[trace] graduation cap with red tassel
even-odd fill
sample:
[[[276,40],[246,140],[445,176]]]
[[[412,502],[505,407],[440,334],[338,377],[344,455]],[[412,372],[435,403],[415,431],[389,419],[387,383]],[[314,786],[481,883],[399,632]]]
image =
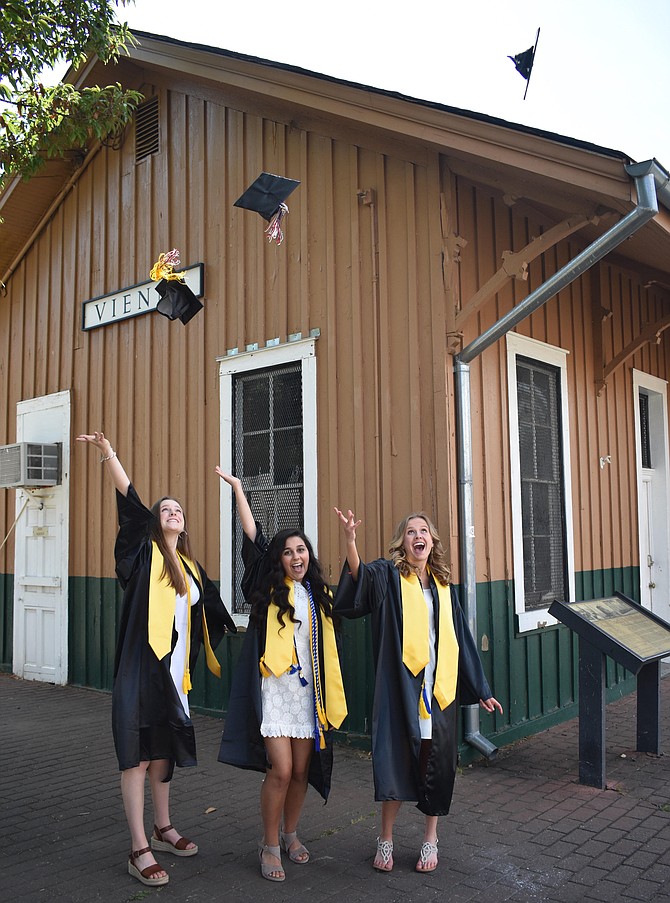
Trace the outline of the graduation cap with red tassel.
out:
[[[300,183],[298,180],[263,172],[244,192],[234,203],[235,206],[251,210],[260,214],[268,223],[265,233],[269,242],[275,241],[278,246],[282,243],[284,237],[282,222],[289,211],[285,201]]]

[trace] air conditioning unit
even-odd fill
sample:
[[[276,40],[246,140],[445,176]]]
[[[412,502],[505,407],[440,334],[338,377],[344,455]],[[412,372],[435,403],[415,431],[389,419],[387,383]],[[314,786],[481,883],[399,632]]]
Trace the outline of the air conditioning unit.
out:
[[[57,485],[61,483],[61,443],[46,444],[27,442],[13,444],[0,447],[0,488],[31,488]]]

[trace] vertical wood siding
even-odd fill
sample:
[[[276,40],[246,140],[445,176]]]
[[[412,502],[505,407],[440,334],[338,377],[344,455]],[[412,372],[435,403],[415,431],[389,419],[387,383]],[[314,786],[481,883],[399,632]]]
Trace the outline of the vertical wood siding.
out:
[[[667,290],[645,288],[643,278],[606,262],[600,266],[597,280],[590,274],[584,275],[516,328],[519,333],[568,350],[568,382],[573,490],[575,565],[577,572],[638,565],[637,519],[632,368],[667,379],[668,341],[645,345],[609,378],[605,389],[598,396],[596,382],[602,375],[602,363],[611,360],[649,323],[660,320],[670,300]],[[477,581],[511,579],[512,556],[509,494],[509,438],[507,425],[506,348],[501,340],[472,364],[472,377],[476,518],[484,533],[479,532]],[[463,303],[500,267],[503,250],[515,250],[541,232],[541,224],[518,219],[515,214],[471,184],[458,188],[458,230],[469,241],[460,258],[460,292]],[[513,282],[480,312],[475,323],[467,323],[464,344],[472,340],[583,249],[575,237],[530,264],[527,282]],[[594,328],[602,329],[604,361],[597,367],[594,357]],[[592,305],[613,311],[608,320],[593,322]],[[612,466],[601,470],[598,459],[604,454],[612,454]]]
[[[644,346],[608,379],[606,388],[598,395],[596,381],[602,377],[602,365],[619,353],[648,323],[661,319],[670,299],[666,290],[645,288],[643,277],[607,262],[572,284],[516,328],[519,333],[567,350],[575,565],[578,598],[592,598],[619,590],[637,599],[639,592],[635,434],[632,376],[634,367],[667,380],[668,340]],[[500,341],[472,364],[472,397],[474,456],[479,633],[486,635],[492,652],[486,658],[498,694],[509,697],[509,725],[521,725],[575,701],[577,649],[568,631],[558,628],[518,636],[514,616],[507,410],[507,370],[505,341]],[[457,189],[458,233],[468,241],[460,256],[460,298],[464,304],[501,264],[503,250],[517,250],[542,231],[542,224],[520,216],[482,188],[461,180]],[[582,249],[577,235],[530,264],[527,282],[511,282],[467,324],[464,345],[476,337]],[[626,679],[624,670],[609,662],[608,677],[611,687]],[[602,330],[603,361],[595,360],[594,329]],[[613,465],[601,470],[598,458],[611,453]],[[613,312],[609,318],[601,320],[600,307]]]
[[[319,554],[336,583],[344,552],[332,505],[351,507],[363,520],[359,543],[365,559],[383,555],[394,525],[405,512],[423,508],[433,516],[453,557],[454,579],[458,580],[452,363],[447,348],[448,303],[465,303],[500,266],[503,251],[520,249],[547,224],[509,206],[493,191],[450,172],[447,159],[422,147],[414,161],[376,149],[290,125],[261,115],[192,94],[144,85],[145,94],[157,93],[161,112],[161,152],[135,164],[132,128],[119,151],[100,149],[15,270],[0,308],[0,442],[14,442],[17,401],[70,388],[73,435],[100,427],[108,434],[146,503],[169,491],[184,502],[194,548],[213,579],[218,578],[219,544],[231,538],[219,535],[219,490],[214,470],[219,446],[218,356],[317,329]],[[519,327],[518,332],[569,350],[568,369],[576,570],[589,576],[579,586],[606,584],[616,569],[628,576],[638,564],[631,366],[667,379],[668,341],[642,349],[610,378],[601,396],[595,395],[600,362],[594,360],[594,329],[600,329],[607,361],[668,305],[668,293],[614,263],[605,263],[570,286]],[[480,625],[490,644],[484,662],[509,713],[498,729],[538,717],[574,701],[574,648],[567,631],[517,637],[513,608],[506,358],[503,340],[472,365],[475,496]],[[75,680],[109,684],[110,640],[119,601],[99,581],[112,577],[116,519],[112,489],[91,450],[73,447],[70,568],[79,622],[71,622],[71,641],[98,661],[73,663]],[[159,252],[178,247],[183,264],[205,263],[205,310],[185,327],[153,313],[86,332],[81,331],[81,302],[144,281]],[[298,178],[302,184],[290,199],[285,242],[279,247],[267,243],[262,218],[232,206],[239,194],[263,170]],[[464,344],[482,332],[582,249],[578,233],[530,265],[526,282],[511,281],[466,324]],[[14,516],[14,493],[0,493],[0,521],[8,531]],[[449,231],[467,240],[457,265],[445,258]],[[0,553],[0,572],[13,572],[12,539]],[[611,308],[612,317],[601,324],[593,309]],[[612,468],[600,471],[599,455],[612,454]]]

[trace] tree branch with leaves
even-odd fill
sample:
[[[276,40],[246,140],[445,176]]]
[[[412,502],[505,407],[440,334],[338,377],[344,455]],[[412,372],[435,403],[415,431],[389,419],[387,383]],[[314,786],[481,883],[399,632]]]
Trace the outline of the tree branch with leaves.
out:
[[[72,150],[86,150],[93,140],[105,141],[119,134],[131,119],[134,111],[144,97],[140,92],[124,89],[119,82],[105,86],[89,86],[78,90],[73,84],[61,83],[50,86],[44,83],[43,72],[61,63],[66,63],[75,68],[95,54],[103,64],[116,62],[135,41],[127,25],[116,23],[115,8],[127,5],[131,0],[3,0],[0,10],[0,188],[4,177],[16,175],[28,178],[36,173],[48,157],[64,156]]]

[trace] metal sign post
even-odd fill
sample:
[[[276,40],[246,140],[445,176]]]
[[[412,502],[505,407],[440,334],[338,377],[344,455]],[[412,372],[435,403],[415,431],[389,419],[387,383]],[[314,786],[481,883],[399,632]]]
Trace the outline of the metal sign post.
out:
[[[579,782],[602,789],[606,786],[605,752],[606,660],[608,655],[637,676],[637,751],[660,754],[660,660],[670,654],[670,625],[622,594],[617,593],[612,597],[573,603],[553,602],[548,612],[567,626],[579,636]]]

